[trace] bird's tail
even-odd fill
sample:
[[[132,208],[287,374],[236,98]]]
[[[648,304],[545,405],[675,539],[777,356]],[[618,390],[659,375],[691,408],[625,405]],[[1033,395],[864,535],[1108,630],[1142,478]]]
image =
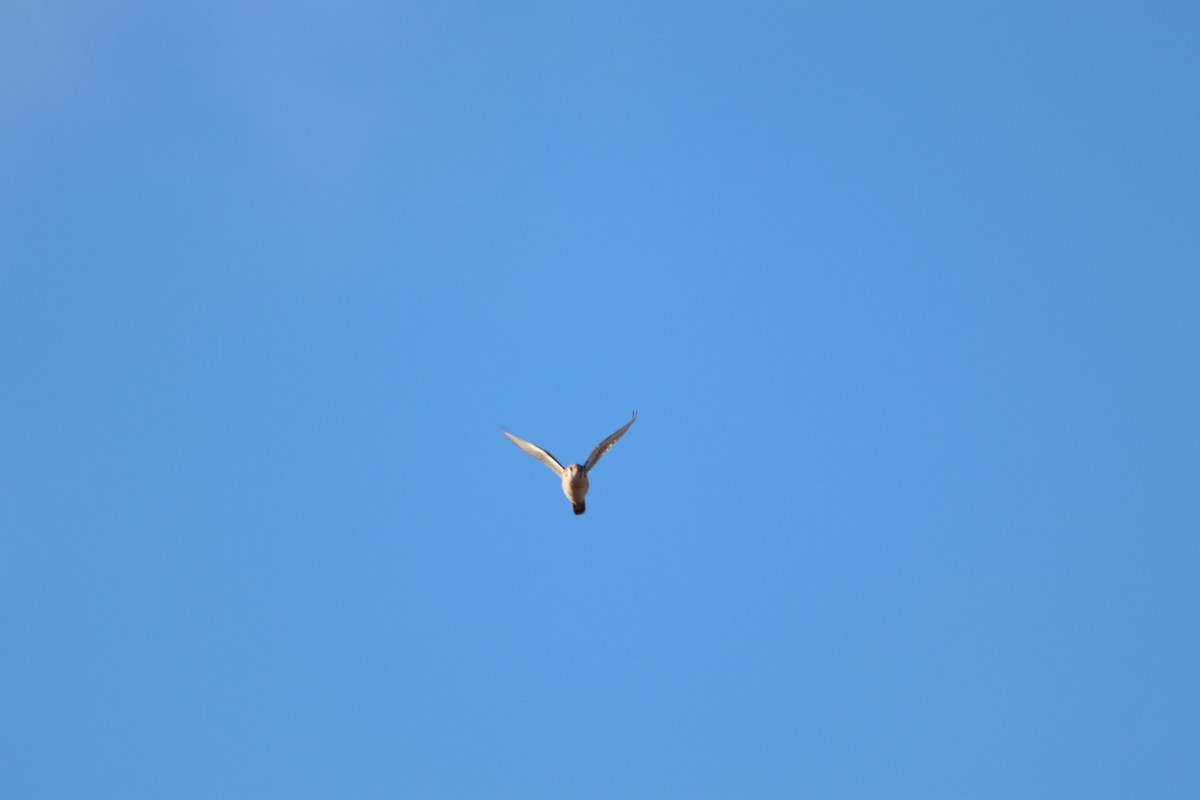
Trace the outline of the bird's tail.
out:
[[[581,515],[585,513],[586,507],[584,501],[580,500],[579,502],[572,504],[573,510],[575,515]]]

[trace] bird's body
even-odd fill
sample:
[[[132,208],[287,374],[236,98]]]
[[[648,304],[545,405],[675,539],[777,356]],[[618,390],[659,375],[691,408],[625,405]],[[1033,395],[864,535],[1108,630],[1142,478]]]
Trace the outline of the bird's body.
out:
[[[590,486],[586,472],[582,465],[574,464],[565,468],[562,475],[562,490],[571,503],[573,510],[576,515],[582,514],[586,511],[585,496]]]
[[[624,434],[637,418],[636,410],[630,421],[598,445],[589,456],[585,464],[573,464],[565,468],[548,452],[503,430],[504,435],[522,450],[540,461],[561,478],[563,492],[571,503],[575,515],[581,515],[586,511],[585,497],[589,489],[588,474],[599,460]]]

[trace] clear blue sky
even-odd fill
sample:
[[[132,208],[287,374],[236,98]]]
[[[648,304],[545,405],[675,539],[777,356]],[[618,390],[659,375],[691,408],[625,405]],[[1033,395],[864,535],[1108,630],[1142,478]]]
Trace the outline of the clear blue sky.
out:
[[[0,797],[73,798],[1197,798],[1200,744],[1200,11],[1194,2],[784,3],[84,3],[8,0],[0,13]],[[552,475],[501,437],[501,425],[573,462],[638,409],[640,419],[593,473],[588,514],[575,518]]]

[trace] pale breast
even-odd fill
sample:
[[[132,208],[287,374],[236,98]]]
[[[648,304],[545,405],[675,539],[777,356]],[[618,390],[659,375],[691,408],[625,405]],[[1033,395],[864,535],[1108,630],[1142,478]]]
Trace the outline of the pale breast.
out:
[[[564,470],[562,481],[562,488],[565,495],[573,502],[584,499],[590,485],[585,471],[578,465],[572,465]]]

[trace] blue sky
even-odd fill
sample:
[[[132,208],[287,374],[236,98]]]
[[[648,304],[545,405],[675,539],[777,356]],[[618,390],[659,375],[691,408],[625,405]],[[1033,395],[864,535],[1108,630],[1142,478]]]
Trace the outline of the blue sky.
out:
[[[0,9],[0,568],[0,796],[19,798],[1197,797],[1200,738],[1200,467],[1200,198],[1198,10],[1194,3],[645,4],[641,3],[117,3],[9,2]],[[640,419],[593,473],[587,515],[575,517],[551,474],[500,436],[501,425],[576,462],[637,409]]]

